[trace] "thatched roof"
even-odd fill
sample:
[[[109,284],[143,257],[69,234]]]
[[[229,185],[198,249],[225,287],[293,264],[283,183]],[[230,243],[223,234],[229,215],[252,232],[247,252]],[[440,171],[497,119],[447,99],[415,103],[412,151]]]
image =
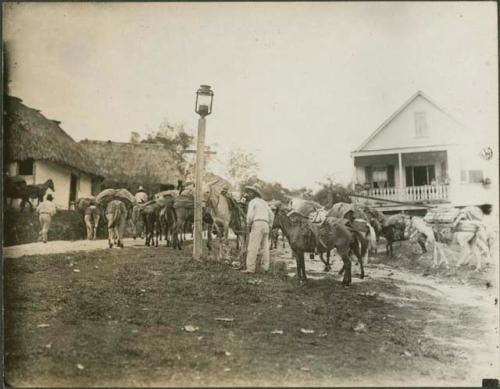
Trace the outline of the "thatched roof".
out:
[[[59,126],[60,122],[48,119],[37,110],[23,105],[21,99],[10,96],[4,96],[4,123],[5,161],[21,161],[29,159],[40,160],[45,160],[70,167],[92,175],[98,175],[97,167],[89,155]]]
[[[140,180],[146,176],[150,177],[155,182],[162,184],[176,184],[178,179],[184,178],[178,166],[172,153],[161,144],[139,143],[125,143],[108,141],[84,140],[79,143],[93,159],[99,167],[99,173],[108,179],[114,179],[119,181],[122,177],[136,178]]]

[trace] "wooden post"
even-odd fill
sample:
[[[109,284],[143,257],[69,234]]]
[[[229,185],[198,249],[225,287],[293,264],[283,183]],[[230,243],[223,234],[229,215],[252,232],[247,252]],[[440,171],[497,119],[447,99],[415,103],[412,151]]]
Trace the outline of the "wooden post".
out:
[[[203,187],[204,165],[204,151],[206,120],[205,118],[200,118],[198,122],[197,147],[196,152],[195,188],[194,205],[194,230],[193,253],[193,259],[198,260],[202,259],[202,245],[203,241],[202,230],[202,205]]]
[[[398,196],[398,200],[402,200],[403,198],[403,187],[404,189],[403,182],[403,173],[402,168],[403,170],[402,161],[402,154],[400,153],[398,153],[398,169],[399,175]]]

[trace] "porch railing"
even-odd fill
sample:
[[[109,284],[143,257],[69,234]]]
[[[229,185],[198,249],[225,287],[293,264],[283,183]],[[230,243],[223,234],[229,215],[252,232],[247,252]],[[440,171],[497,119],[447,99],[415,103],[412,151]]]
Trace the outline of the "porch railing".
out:
[[[373,197],[389,200],[415,202],[433,202],[448,201],[449,197],[448,189],[449,189],[447,185],[425,185],[421,186],[415,186],[400,188],[380,188],[365,190],[361,192],[362,194]]]

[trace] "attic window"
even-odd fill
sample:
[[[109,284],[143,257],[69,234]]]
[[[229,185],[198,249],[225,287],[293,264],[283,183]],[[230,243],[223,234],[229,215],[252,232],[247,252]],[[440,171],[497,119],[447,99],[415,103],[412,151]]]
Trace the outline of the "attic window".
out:
[[[415,118],[415,137],[419,138],[428,136],[428,129],[426,117],[426,112],[415,112],[414,116]]]
[[[27,160],[20,161],[19,164],[19,175],[33,175],[33,159],[25,159]]]

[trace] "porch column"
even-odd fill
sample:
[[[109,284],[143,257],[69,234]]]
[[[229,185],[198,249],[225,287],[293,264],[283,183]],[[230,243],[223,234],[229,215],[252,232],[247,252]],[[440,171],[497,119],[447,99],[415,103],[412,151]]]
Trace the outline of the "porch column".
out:
[[[399,192],[399,199],[402,199],[403,197],[403,174],[402,157],[402,153],[398,153],[398,162],[399,182],[399,186],[398,184]]]

